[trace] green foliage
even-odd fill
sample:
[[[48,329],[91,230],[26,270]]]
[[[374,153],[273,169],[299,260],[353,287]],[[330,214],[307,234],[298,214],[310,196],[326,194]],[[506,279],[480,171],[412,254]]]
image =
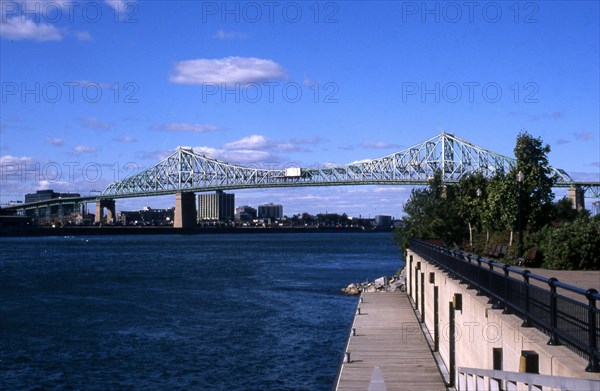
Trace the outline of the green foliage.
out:
[[[600,216],[590,220],[588,211],[575,211],[568,197],[553,203],[552,187],[554,180],[547,156],[550,151],[550,146],[522,131],[517,138],[514,151],[517,163],[509,173],[499,172],[491,179],[479,174],[464,177],[455,185],[443,183],[441,172],[436,173],[427,187],[414,189],[404,207],[406,227],[395,230],[396,241],[405,249],[410,238],[433,239],[443,239],[448,245],[468,243],[468,250],[480,255],[490,252],[498,244],[511,244],[505,262],[510,262],[523,254],[517,254],[517,231],[520,214],[522,221],[526,248],[537,247],[544,258],[544,267],[556,269],[600,269],[598,257],[600,253]],[[520,171],[523,175],[522,181],[518,182],[517,175]]]
[[[457,242],[461,241],[464,236],[466,228],[460,216],[458,208],[454,207],[458,203],[457,186],[443,184],[441,173],[437,172],[430,181],[428,188],[413,189],[410,197],[404,206],[404,210],[407,215],[404,220],[407,225],[405,232],[406,237],[416,237],[424,239],[441,239],[448,243]]]
[[[593,219],[582,217],[557,228],[547,226],[542,229],[535,235],[534,240],[542,254],[543,258],[543,262],[542,267],[552,269],[575,270],[600,270],[600,219],[597,218]]]
[[[410,236],[408,232],[408,230],[403,227],[399,227],[395,229],[394,228],[393,237],[394,241],[396,242],[401,249],[402,254],[406,255],[406,250],[408,247],[408,243]]]
[[[512,177],[500,172],[490,180],[488,194],[485,203],[483,218],[485,227],[492,231],[512,230],[517,227],[518,209],[518,190],[516,184],[516,180]]]
[[[571,222],[578,218],[590,218],[590,212],[584,209],[579,211],[574,208],[571,200],[567,197],[563,197],[555,203],[553,205],[552,211],[551,220],[553,224],[559,224],[567,222]]]
[[[547,156],[550,152],[549,144],[543,145],[541,138],[534,138],[526,132],[523,132],[518,135],[516,145],[514,151],[517,162],[516,166],[510,174],[510,178],[516,178],[518,172],[524,173],[524,181],[519,184],[521,193],[521,204],[526,226],[534,230],[539,229],[550,222],[553,198],[552,187],[554,180]]]
[[[470,222],[474,228],[480,230],[483,225],[482,221],[485,211],[485,201],[487,198],[488,192],[489,180],[480,173],[464,177],[460,180],[457,190],[457,206],[460,217],[465,221]]]

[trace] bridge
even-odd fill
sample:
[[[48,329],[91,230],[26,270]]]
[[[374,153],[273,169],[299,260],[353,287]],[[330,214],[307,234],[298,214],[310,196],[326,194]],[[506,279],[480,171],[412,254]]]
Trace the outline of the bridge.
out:
[[[218,190],[289,187],[360,185],[426,185],[435,172],[440,172],[445,183],[456,183],[463,177],[476,173],[490,177],[501,172],[509,172],[516,164],[516,160],[477,146],[450,133],[443,133],[398,152],[380,158],[343,165],[324,165],[320,167],[307,168],[288,166],[281,169],[260,169],[233,164],[204,156],[189,148],[180,147],[163,160],[143,171],[109,185],[101,194],[94,196],[65,198],[11,206],[7,208],[26,210],[44,207],[55,207],[68,203],[96,202],[96,221],[102,221],[104,208],[108,209],[108,219],[115,216],[115,199],[176,194],[175,226],[184,227],[193,223],[185,211],[195,207],[194,193]],[[583,207],[584,193],[596,198],[600,196],[600,182],[575,182],[563,169],[551,168],[555,187],[567,187],[576,207]]]

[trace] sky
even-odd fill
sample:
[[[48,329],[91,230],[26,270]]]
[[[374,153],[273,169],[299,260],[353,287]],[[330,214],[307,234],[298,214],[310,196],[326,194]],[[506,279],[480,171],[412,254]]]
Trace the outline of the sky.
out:
[[[596,1],[454,2],[390,1],[289,2],[281,1],[234,2],[210,1],[59,1],[0,1],[0,204],[23,199],[24,194],[42,189],[88,194],[153,165],[179,146],[193,147],[197,152],[229,162],[268,168],[281,168],[292,163],[305,167],[332,163],[342,164],[389,155],[445,131],[500,154],[512,157],[516,137],[523,129],[551,146],[550,165],[566,170],[574,179],[600,181],[600,3]],[[236,191],[236,205],[272,202],[284,205],[284,214],[333,212],[365,217],[383,214],[399,217],[412,188],[407,186],[346,186]],[[174,206],[174,196],[117,200],[118,211]]]

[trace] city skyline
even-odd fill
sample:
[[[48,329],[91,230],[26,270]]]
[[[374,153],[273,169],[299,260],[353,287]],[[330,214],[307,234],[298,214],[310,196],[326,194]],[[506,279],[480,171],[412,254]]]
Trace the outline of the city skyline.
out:
[[[517,134],[523,129],[551,145],[550,163],[581,180],[600,181],[599,6],[596,2],[453,3],[435,2],[362,3],[324,2],[136,2],[108,1],[86,3],[41,1],[2,2],[0,28],[1,70],[0,161],[2,168],[0,203],[4,203],[40,189],[87,194],[135,171],[150,167],[178,146],[189,146],[208,156],[233,163],[277,169],[293,163],[305,167],[373,159],[396,152],[445,131],[500,154],[511,156]],[[353,215],[368,213],[399,216],[412,187],[404,186],[335,187],[235,191],[239,204],[283,203],[290,214],[331,211]],[[173,197],[118,200],[117,209],[126,211],[149,204],[158,208],[173,205]]]

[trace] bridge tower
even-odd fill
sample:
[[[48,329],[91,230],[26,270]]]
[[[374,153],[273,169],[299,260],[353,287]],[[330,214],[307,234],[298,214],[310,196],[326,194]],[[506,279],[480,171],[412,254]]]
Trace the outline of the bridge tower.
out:
[[[177,192],[176,195],[175,211],[174,220],[174,228],[190,228],[196,225],[196,200],[195,193],[191,192]]]
[[[584,190],[581,187],[577,186],[576,187],[572,187],[568,189],[568,196],[571,201],[573,208],[579,211],[585,208]]]
[[[107,222],[114,222],[114,218],[116,217],[116,204],[114,199],[96,199],[96,208],[95,223],[102,223],[104,219],[104,208],[106,208],[108,213],[107,214]]]

